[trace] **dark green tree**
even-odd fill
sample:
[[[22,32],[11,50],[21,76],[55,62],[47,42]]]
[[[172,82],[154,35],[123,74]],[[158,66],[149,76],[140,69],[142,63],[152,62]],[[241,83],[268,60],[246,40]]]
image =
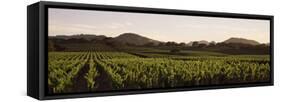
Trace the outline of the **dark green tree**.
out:
[[[53,42],[54,41],[49,40],[48,43],[48,51],[55,51],[56,49],[55,50],[55,46]]]

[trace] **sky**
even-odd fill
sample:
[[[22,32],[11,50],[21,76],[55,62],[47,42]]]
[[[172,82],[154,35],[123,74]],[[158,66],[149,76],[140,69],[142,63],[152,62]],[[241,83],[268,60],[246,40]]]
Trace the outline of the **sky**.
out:
[[[243,38],[255,40],[261,43],[268,43],[270,40],[270,21],[268,20],[241,19],[235,18],[209,17],[197,16],[188,16],[160,14],[136,13],[121,12],[103,11],[88,10],[68,9],[49,8],[48,27],[49,36],[62,35],[92,34],[99,35],[104,35],[110,37],[115,37],[123,33],[135,33],[155,40],[164,41],[168,41],[183,42],[187,43],[191,41],[197,41],[201,40],[212,41],[220,42],[228,39],[232,37]]]

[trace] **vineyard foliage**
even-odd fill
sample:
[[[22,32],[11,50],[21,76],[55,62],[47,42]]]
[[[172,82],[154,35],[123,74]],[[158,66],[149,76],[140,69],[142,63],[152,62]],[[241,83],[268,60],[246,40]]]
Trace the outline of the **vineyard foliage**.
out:
[[[130,53],[122,52],[110,52],[91,51],[87,52],[49,52],[48,67],[48,86],[53,93],[63,93],[69,91],[68,87],[73,86],[74,79],[77,75],[79,71],[87,65],[89,66],[89,69],[85,75],[83,75],[87,83],[87,88],[91,91],[96,91],[103,86],[102,91],[111,90],[141,89],[154,88],[164,88],[181,87],[228,84],[245,83],[258,82],[265,82],[270,80],[270,59],[268,55],[238,55],[222,56],[218,57],[214,56],[192,56],[178,57],[170,56],[162,57],[164,56],[156,57],[158,56],[141,57]],[[109,82],[99,82],[99,78],[104,78]]]

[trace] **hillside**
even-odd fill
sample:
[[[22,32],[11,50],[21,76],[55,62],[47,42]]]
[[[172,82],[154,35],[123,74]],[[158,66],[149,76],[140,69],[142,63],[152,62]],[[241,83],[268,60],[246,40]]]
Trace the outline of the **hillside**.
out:
[[[254,40],[250,40],[242,38],[235,38],[233,37],[228,39],[222,42],[225,43],[237,43],[246,44],[255,45],[259,45],[260,43]]]
[[[49,37],[49,38],[54,39],[69,40],[73,40],[77,39],[91,41],[95,40],[96,41],[101,41],[108,42],[106,41],[113,42],[121,44],[125,44],[138,45],[153,44],[156,45],[160,43],[160,41],[155,40],[145,37],[139,35],[134,33],[123,33],[116,37],[107,37],[103,35],[94,35],[86,34],[74,35],[68,36],[64,35],[50,36]]]
[[[139,35],[134,33],[124,33],[114,38],[113,39],[118,42],[123,44],[127,44],[140,45],[144,45],[149,43],[157,45],[161,42],[156,40],[155,40],[145,37]]]

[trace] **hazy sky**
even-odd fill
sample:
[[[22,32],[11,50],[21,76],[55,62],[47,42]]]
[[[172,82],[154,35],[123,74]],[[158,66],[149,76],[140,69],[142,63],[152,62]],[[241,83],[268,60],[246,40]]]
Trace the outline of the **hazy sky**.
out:
[[[121,12],[100,11],[86,10],[63,9],[59,9],[49,8],[49,36],[60,35],[88,34],[105,35],[105,36],[114,37],[126,32],[136,33],[149,38],[161,41],[165,41],[186,42],[202,40],[221,42],[231,37],[235,37],[244,38],[255,40],[262,43],[267,43],[270,39],[270,26],[269,20],[254,20],[246,19],[226,18],[212,17],[190,16],[167,15],[159,14],[133,13]]]

